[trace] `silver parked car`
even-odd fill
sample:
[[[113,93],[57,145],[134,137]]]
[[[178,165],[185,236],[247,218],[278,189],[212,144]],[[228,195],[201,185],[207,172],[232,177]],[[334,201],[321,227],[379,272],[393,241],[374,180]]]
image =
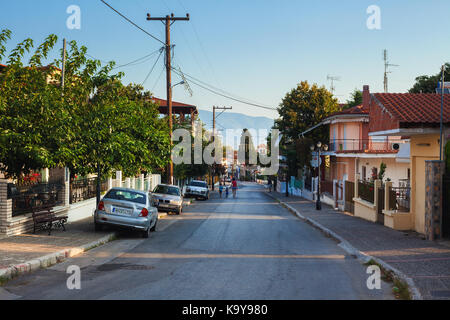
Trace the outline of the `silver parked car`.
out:
[[[174,185],[160,184],[155,187],[155,188],[151,196],[152,205],[158,208],[159,211],[174,212],[179,215],[182,211],[183,207],[183,197],[181,191],[179,187]]]
[[[158,210],[151,205],[151,200],[150,196],[147,192],[124,188],[115,188],[109,190],[107,194],[102,198],[94,215],[95,230],[100,230],[102,226],[107,225],[131,228],[142,232],[143,238],[148,238],[151,231],[155,231],[158,220]]]

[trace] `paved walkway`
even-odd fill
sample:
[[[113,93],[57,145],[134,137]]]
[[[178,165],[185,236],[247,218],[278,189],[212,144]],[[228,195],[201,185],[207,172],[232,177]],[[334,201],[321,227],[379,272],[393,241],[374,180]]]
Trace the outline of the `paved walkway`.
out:
[[[12,265],[16,265],[48,255],[69,248],[82,246],[90,243],[102,238],[111,233],[111,231],[101,232],[94,232],[93,218],[91,217],[79,221],[70,223],[66,225],[66,231],[59,229],[52,230],[50,237],[47,231],[37,231],[36,234],[29,233],[0,239],[0,269],[6,268]]]
[[[272,191],[271,195],[295,208],[303,216],[313,220],[332,231],[347,241],[354,247],[364,253],[380,259],[402,272],[413,280],[424,299],[450,299],[450,247],[447,242],[435,242],[424,240],[423,236],[414,232],[402,232],[343,213],[336,211],[329,206],[322,203],[322,211],[315,210],[315,203],[300,197],[291,196],[287,198],[282,194]]]

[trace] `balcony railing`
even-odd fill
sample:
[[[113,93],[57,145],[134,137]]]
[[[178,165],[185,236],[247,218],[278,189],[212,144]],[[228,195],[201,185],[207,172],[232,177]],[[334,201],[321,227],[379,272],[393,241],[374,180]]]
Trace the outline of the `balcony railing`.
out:
[[[375,151],[394,152],[399,149],[401,143],[403,143],[403,140],[395,139],[378,139],[375,138],[371,139],[331,139],[330,142],[329,150],[334,152],[357,151],[362,152],[371,151]]]

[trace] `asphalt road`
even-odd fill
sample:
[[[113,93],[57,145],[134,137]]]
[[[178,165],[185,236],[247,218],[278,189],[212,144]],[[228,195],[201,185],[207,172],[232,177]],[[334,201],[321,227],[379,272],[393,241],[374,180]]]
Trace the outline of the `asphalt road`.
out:
[[[381,290],[369,290],[366,284],[367,278],[366,267],[348,255],[332,240],[313,227],[300,220],[263,193],[262,187],[246,183],[238,192],[238,198],[219,199],[214,193],[209,201],[197,201],[194,205],[187,207],[181,216],[170,216],[160,220],[157,229],[149,239],[142,239],[131,233],[125,233],[117,240],[59,264],[10,281],[0,291],[0,299],[244,299],[393,299],[390,285],[383,282]],[[66,270],[69,265],[78,265],[81,269],[81,290],[69,290],[66,285],[67,276]]]

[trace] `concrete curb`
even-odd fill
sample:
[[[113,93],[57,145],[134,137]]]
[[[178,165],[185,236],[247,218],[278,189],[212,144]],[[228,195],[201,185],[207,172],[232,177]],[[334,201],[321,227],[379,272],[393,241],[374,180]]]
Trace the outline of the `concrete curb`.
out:
[[[269,193],[264,193],[276,200],[284,207],[293,213],[301,219],[309,223],[324,233],[338,241],[339,241],[339,247],[340,247],[349,254],[356,257],[361,263],[366,263],[372,260],[378,263],[385,269],[393,273],[400,279],[408,284],[411,295],[413,300],[423,300],[422,296],[420,292],[411,278],[407,276],[402,272],[380,259],[367,254],[361,251],[354,247],[346,240],[334,232],[330,230],[314,220],[310,218],[304,216],[294,208],[288,204],[280,200],[271,194]]]
[[[114,231],[113,233],[108,234],[99,239],[78,247],[67,248],[54,253],[49,254],[17,265],[12,265],[6,268],[0,269],[0,279],[5,280],[9,280],[13,278],[22,274],[29,273],[37,270],[41,268],[46,268],[53,265],[64,261],[65,259],[76,256],[95,247],[99,246],[111,241],[116,235]]]

